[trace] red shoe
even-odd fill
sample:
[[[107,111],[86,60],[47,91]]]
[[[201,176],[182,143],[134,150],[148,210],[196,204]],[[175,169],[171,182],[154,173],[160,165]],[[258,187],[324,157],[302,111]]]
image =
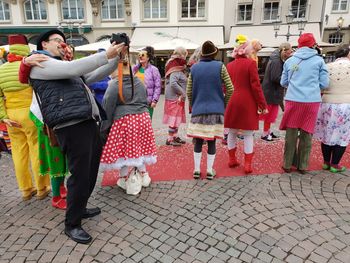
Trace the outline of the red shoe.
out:
[[[66,200],[61,198],[60,196],[56,197],[53,197],[52,200],[52,206],[59,209],[66,210]]]
[[[60,187],[60,197],[63,199],[65,199],[67,195],[67,190],[65,186],[64,185],[63,183]]]
[[[252,160],[254,153],[249,153],[251,154],[245,154],[245,160],[244,169],[246,174],[252,173],[252,168],[251,166]]]
[[[231,168],[238,166],[239,166],[239,162],[237,161],[236,154],[237,147],[235,148],[234,148],[230,150],[228,150],[229,155],[229,159],[228,166]]]

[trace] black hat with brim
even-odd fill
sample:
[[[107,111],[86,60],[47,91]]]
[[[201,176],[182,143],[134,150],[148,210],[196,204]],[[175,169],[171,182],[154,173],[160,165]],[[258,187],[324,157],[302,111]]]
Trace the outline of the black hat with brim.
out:
[[[65,42],[66,42],[66,38],[64,34],[64,33],[57,29],[53,29],[53,30],[48,31],[41,34],[39,37],[37,41],[37,50],[43,50],[42,43],[44,41],[48,39],[51,35],[56,34],[57,34],[63,37],[64,41]]]

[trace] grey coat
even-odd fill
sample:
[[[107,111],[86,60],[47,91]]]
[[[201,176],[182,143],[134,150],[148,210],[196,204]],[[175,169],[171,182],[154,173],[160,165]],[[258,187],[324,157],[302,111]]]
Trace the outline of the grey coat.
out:
[[[267,104],[271,105],[272,104],[279,105],[283,103],[284,92],[284,88],[280,84],[281,77],[283,69],[283,64],[285,63],[281,60],[279,51],[277,48],[271,55],[268,64],[267,64],[263,81],[262,86],[264,94]]]

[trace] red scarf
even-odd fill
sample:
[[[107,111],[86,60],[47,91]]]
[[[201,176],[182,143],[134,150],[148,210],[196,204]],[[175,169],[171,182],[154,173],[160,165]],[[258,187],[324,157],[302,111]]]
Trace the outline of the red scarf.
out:
[[[7,56],[7,58],[8,62],[21,61],[23,58],[23,56],[18,55],[11,53],[10,52]]]
[[[171,73],[179,71],[183,71],[186,67],[186,60],[181,58],[171,58],[167,63],[165,69],[165,77],[168,77]]]

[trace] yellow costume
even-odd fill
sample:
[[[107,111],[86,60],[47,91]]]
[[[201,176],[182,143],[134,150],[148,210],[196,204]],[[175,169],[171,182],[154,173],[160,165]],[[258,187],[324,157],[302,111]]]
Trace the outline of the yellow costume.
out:
[[[30,107],[32,99],[32,88],[27,84],[20,84],[18,73],[22,57],[29,54],[29,47],[24,36],[20,35],[9,35],[10,53],[8,56],[8,62],[0,66],[0,120],[8,119],[16,122],[20,124],[21,128],[7,126],[12,145],[12,154],[18,186],[22,193],[24,200],[28,200],[36,192],[39,199],[46,197],[49,191],[50,180],[48,176],[39,176],[39,165],[38,142],[37,129],[33,122],[29,118]],[[33,187],[32,176],[34,177],[35,184]]]

